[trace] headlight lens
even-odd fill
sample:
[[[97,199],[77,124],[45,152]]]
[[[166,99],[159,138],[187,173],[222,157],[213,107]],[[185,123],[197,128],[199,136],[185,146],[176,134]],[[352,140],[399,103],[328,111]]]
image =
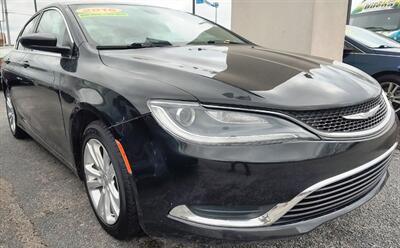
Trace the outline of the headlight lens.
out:
[[[159,124],[168,132],[179,139],[187,142],[212,145],[252,143],[277,143],[286,142],[294,140],[318,140],[318,137],[307,131],[299,126],[278,117],[235,111],[207,109],[197,103],[173,101],[161,100],[150,100],[148,105],[153,115]]]

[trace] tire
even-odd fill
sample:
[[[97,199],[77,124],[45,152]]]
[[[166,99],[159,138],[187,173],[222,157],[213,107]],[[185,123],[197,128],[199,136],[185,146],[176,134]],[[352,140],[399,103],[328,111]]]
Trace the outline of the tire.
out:
[[[400,116],[400,75],[388,74],[377,78],[377,80],[381,85],[384,90],[387,94],[389,100],[392,104],[398,116]]]
[[[5,100],[6,106],[7,118],[10,130],[13,136],[17,139],[23,139],[28,137],[27,133],[19,127],[18,122],[18,118],[15,109],[14,105],[11,98],[10,92],[7,88],[5,91]]]
[[[134,191],[133,185],[133,181],[126,168],[123,159],[113,136],[103,123],[99,121],[95,121],[88,125],[83,134],[82,155],[82,162],[85,186],[90,203],[98,220],[105,231],[117,239],[123,240],[137,236],[142,233],[139,223]],[[104,200],[103,205],[99,204],[101,200]],[[97,163],[95,158],[97,153]],[[115,196],[119,194],[119,199]]]

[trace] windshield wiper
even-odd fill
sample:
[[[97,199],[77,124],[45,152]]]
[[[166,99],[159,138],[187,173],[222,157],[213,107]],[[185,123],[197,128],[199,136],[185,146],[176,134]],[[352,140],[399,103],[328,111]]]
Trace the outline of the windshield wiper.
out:
[[[228,40],[210,40],[208,41],[193,41],[187,44],[190,45],[201,45],[220,44],[242,44],[244,45],[248,43],[237,42]]]
[[[172,45],[169,41],[165,40],[155,39],[147,37],[144,43],[139,44],[143,46],[144,47],[159,47],[168,46],[172,46]],[[130,45],[137,45],[138,43],[134,43]]]
[[[372,26],[370,27],[366,27],[364,28],[370,30],[375,31],[391,31],[393,30],[382,27]]]
[[[128,49],[137,49],[155,47],[159,47],[172,46],[172,44],[168,41],[156,39],[148,38],[146,38],[146,41],[142,43],[132,43],[128,45],[100,45],[96,47],[99,50],[109,50]]]
[[[380,49],[392,48],[396,48],[396,47],[384,45],[380,45],[380,46],[375,48]]]
[[[136,48],[129,46],[131,45],[99,45],[95,47],[99,50],[111,50],[128,49],[134,49]]]
[[[227,40],[210,40],[206,42],[208,43],[206,44],[243,44],[245,43],[238,42]]]

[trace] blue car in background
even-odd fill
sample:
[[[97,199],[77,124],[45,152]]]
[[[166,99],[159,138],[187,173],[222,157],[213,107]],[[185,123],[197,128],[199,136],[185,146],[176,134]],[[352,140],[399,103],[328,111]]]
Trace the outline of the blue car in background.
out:
[[[390,38],[395,40],[399,42],[400,42],[400,30],[390,33],[388,37],[390,37]]]
[[[343,62],[358,68],[375,78],[381,85],[387,94],[389,99],[392,103],[397,114],[400,115],[400,43],[365,29],[353,26],[347,26],[346,31],[345,44],[344,49]]]

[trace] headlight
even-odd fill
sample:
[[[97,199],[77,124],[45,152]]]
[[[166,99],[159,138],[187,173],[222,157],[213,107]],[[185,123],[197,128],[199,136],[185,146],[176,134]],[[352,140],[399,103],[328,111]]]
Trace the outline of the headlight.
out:
[[[318,140],[318,137],[310,133],[299,126],[280,118],[272,116],[242,112],[210,109],[206,109],[197,103],[160,100],[150,100],[148,105],[152,113],[159,125],[172,135],[181,140],[192,143],[214,145],[231,144],[254,143],[278,143],[296,140]]]

